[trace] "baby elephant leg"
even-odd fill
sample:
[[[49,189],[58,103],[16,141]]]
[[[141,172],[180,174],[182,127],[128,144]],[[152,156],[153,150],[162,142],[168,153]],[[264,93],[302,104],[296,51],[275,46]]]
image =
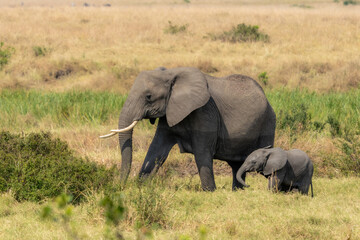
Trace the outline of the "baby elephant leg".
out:
[[[285,173],[284,171],[276,171],[278,172],[274,172],[270,177],[269,175],[268,185],[268,189],[273,191],[274,192],[282,191],[283,190],[281,186],[284,179]]]
[[[298,188],[300,193],[305,194],[303,195],[308,195],[309,188],[310,184],[310,179],[306,178],[304,178],[301,182],[299,187]]]

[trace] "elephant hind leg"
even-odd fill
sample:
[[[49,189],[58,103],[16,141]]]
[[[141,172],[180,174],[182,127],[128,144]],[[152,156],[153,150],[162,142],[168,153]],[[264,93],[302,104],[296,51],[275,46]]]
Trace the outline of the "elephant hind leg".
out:
[[[267,111],[266,118],[264,121],[262,129],[260,135],[258,139],[258,147],[261,148],[269,146],[274,146],[275,131],[276,123],[276,117],[274,112],[270,105],[269,104]]]
[[[205,191],[214,191],[216,188],[215,179],[214,181],[213,164],[213,160],[211,155],[209,154],[195,154],[195,159],[199,174],[202,188]]]
[[[310,186],[310,182],[306,180],[304,181],[302,181],[301,186],[300,184],[299,189],[300,193],[305,194],[303,195],[308,195],[309,188]]]
[[[308,195],[308,190],[309,192],[310,185],[312,181],[312,172],[311,174],[307,173],[308,174],[305,174],[299,182],[299,187],[298,187],[300,192],[305,195]]]

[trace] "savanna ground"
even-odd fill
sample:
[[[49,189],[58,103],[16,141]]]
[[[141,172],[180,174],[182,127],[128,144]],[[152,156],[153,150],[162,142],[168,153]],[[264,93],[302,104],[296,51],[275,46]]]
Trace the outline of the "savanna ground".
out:
[[[134,180],[156,128],[143,120],[134,131],[134,161],[129,183],[122,192],[127,214],[116,228],[128,239],[152,237],[159,239],[360,239],[360,162],[360,111],[360,6],[330,1],[209,1],[139,1],[86,1],[92,6],[83,8],[83,1],[53,1],[41,0],[8,2],[0,0],[0,42],[4,43],[0,50],[10,52],[8,62],[0,65],[0,130],[26,134],[32,132],[49,131],[55,136],[67,141],[76,154],[106,166],[119,165],[121,157],[116,138],[101,140],[97,137],[116,127],[121,107],[136,75],[141,71],[159,67],[194,66],[211,75],[220,76],[239,73],[251,76],[261,83],[278,117],[275,145],[286,149],[297,148],[306,151],[315,163],[314,198],[297,194],[272,194],[266,190],[266,178],[251,174],[247,179],[251,187],[243,191],[231,192],[230,168],[222,162],[215,161],[217,191],[213,193],[202,192],[199,188],[200,182],[192,155],[180,154],[177,148],[173,149],[154,184],[139,185]],[[87,193],[87,201],[73,207],[73,215],[68,222],[41,219],[40,214],[46,204],[54,205],[50,199],[39,203],[25,201],[17,202],[10,191],[0,195],[0,239],[101,239],[114,237],[114,228],[107,225],[99,202],[105,194],[101,192]],[[212,40],[210,35],[222,33],[241,23],[259,26],[260,31],[269,35],[270,41],[234,43]],[[172,35],[170,30],[173,26],[180,27]],[[143,222],[144,215],[150,218]]]

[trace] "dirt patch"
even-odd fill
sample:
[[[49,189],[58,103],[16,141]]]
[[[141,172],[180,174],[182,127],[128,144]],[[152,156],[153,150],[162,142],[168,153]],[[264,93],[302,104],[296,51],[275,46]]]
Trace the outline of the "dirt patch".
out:
[[[184,177],[197,175],[198,174],[198,170],[194,159],[189,157],[180,161],[174,161],[176,162],[169,161],[162,167],[164,167],[168,170],[173,172],[180,177]],[[213,169],[214,167],[214,172],[215,176],[232,176],[232,172],[231,168],[226,162],[218,160],[214,160]]]
[[[70,75],[73,71],[74,70],[70,67],[69,67],[65,69],[61,69],[55,72],[54,75],[55,79],[59,79],[65,76]]]

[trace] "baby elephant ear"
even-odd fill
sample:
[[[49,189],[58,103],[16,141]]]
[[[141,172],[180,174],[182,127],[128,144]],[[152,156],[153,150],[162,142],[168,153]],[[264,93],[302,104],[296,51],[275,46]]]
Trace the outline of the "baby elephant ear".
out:
[[[286,152],[280,149],[274,149],[274,151],[269,152],[268,160],[267,161],[264,168],[263,173],[265,176],[270,175],[284,167],[287,161],[287,156]]]
[[[195,68],[176,68],[172,69],[174,74],[170,96],[166,110],[166,116],[168,124],[171,127],[177,124],[193,111],[203,106],[208,102],[210,98],[210,94],[208,88],[207,81],[203,73],[199,70]]]

